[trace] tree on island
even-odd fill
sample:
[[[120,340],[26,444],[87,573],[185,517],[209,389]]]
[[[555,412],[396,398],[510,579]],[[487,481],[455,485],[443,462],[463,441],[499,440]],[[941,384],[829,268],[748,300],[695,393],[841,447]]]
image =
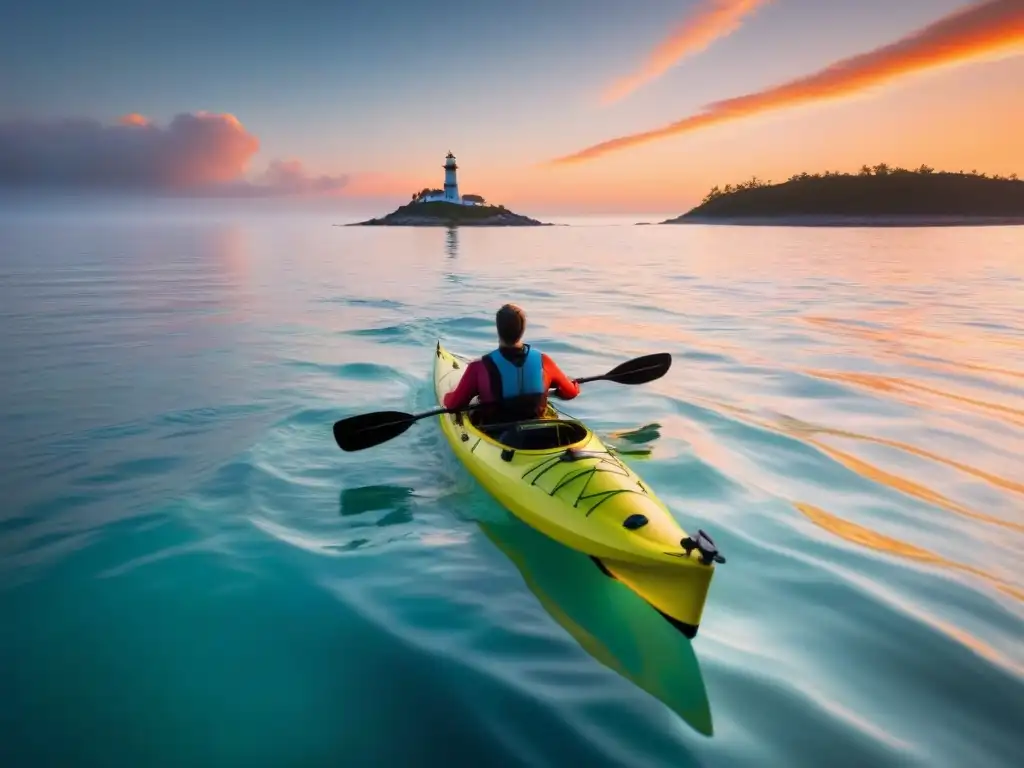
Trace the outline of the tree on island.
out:
[[[411,198],[412,203],[421,202],[427,197],[443,195],[444,190],[436,188],[424,188],[416,192],[412,193]],[[474,194],[463,194],[461,197],[463,201],[474,203],[478,205],[485,205],[486,201],[483,196]]]
[[[416,202],[420,201],[424,198],[433,195],[439,195],[443,194],[444,190],[435,188],[424,188],[419,191],[412,194],[411,198],[412,202]]]

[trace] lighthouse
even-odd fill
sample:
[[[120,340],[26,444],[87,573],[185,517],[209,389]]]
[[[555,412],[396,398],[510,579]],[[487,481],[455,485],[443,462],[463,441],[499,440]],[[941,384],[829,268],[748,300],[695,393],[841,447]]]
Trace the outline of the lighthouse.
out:
[[[445,173],[444,190],[444,201],[458,204],[462,203],[459,193],[456,173],[458,168],[455,157],[449,150],[444,166]]]
[[[445,202],[457,205],[469,206],[484,205],[484,198],[478,195],[472,194],[464,196],[460,194],[457,179],[457,172],[458,168],[454,154],[449,150],[444,163],[445,176],[443,189],[437,188],[424,189],[413,196],[413,203],[422,203]]]

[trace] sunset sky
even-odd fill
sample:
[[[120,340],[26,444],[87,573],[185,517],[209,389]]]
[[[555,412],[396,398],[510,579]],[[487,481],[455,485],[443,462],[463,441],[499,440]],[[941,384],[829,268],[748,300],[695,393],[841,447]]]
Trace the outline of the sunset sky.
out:
[[[459,157],[461,191],[481,194],[523,212],[681,212],[696,203],[709,187],[751,177],[781,180],[800,170],[854,170],[865,162],[1024,174],[1024,0],[634,0],[630,3],[607,0],[447,0],[443,3],[351,0],[325,2],[94,0],[90,3],[41,0],[7,9],[0,31],[0,187],[89,188],[225,196],[332,195],[342,204],[402,202],[422,186],[440,186],[444,154],[450,149]]]

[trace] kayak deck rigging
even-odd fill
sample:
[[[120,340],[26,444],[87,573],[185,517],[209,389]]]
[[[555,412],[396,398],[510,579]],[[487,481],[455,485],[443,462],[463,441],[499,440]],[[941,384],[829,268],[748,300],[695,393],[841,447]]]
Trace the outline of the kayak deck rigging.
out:
[[[524,481],[553,497],[558,497],[571,504],[577,510],[582,502],[593,501],[585,513],[587,517],[601,504],[616,495],[624,493],[636,493],[647,496],[647,490],[636,476],[608,450],[583,450],[571,447],[586,440],[593,433],[577,419],[559,419],[557,410],[552,406],[547,417],[534,420],[488,425],[471,424],[503,447],[501,458],[510,462],[517,450],[538,451],[544,452],[538,461],[528,466],[521,476]],[[636,487],[619,487],[587,493],[592,481],[600,473],[610,473],[634,482]],[[548,472],[565,462],[587,462],[582,468],[559,477],[551,488],[538,483]],[[568,487],[580,479],[583,484],[574,492]],[[479,437],[470,450],[474,452],[483,439]]]
[[[587,490],[595,476],[602,472],[614,474],[629,479],[632,475],[623,464],[608,451],[573,452],[570,448],[564,452],[543,459],[528,468],[521,478],[526,481],[533,473],[533,478],[529,480],[529,484],[542,490],[552,497],[558,496],[568,501],[572,494],[568,486],[583,478],[582,486],[576,491],[576,498],[572,502],[572,507],[578,509],[581,502],[594,500],[586,512],[587,517],[601,504],[616,495],[624,493],[636,493],[648,496],[646,489],[637,479],[636,484],[639,490],[629,487],[602,490],[587,494]],[[566,461],[592,461],[593,463],[558,479],[551,488],[546,488],[538,483],[551,469]]]

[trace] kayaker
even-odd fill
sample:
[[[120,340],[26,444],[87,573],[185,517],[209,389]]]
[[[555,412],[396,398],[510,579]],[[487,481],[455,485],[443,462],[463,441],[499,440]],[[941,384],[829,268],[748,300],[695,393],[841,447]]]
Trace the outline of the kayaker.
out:
[[[478,424],[493,424],[506,423],[542,417],[546,408],[548,392],[552,386],[557,387],[557,396],[566,400],[574,398],[579,394],[580,386],[564,374],[550,357],[522,341],[526,325],[526,316],[521,308],[513,304],[505,304],[496,312],[497,349],[468,365],[457,387],[443,398],[445,408],[461,408],[469,405],[475,396],[482,403],[491,403],[490,407],[476,409],[472,420]]]

